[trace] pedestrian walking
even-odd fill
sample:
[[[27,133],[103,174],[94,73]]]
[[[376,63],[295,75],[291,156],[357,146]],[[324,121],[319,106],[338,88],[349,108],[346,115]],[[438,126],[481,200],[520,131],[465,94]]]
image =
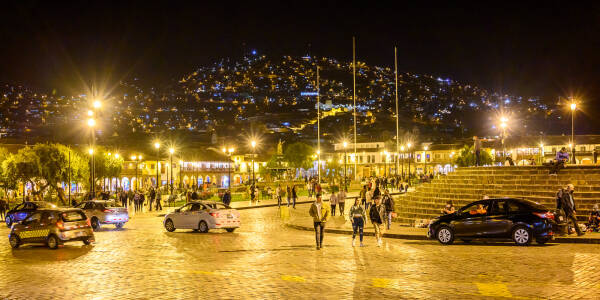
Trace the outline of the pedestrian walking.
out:
[[[226,190],[222,198],[222,201],[225,205],[230,206],[231,200],[231,194],[230,190]]]
[[[296,188],[295,186],[292,186],[292,192],[293,208],[295,209],[297,199],[297,195]]]
[[[288,207],[290,206],[291,198],[292,195],[290,186],[288,185],[286,190],[287,206]]]
[[[156,196],[156,192],[154,188],[151,188],[149,192],[149,211],[152,211],[152,206]]]
[[[375,198],[375,204],[370,207],[369,216],[374,227],[376,239],[377,239],[377,245],[379,248],[382,244],[382,239],[384,231],[384,227],[383,223],[384,223],[386,211],[385,206],[382,204],[380,195]]]
[[[364,207],[360,203],[359,198],[355,198],[354,205],[350,209],[349,214],[353,229],[352,244],[353,248],[355,245],[355,238],[357,233],[359,233],[360,241],[360,247],[363,247],[363,237],[364,225],[366,222],[366,213]]]
[[[0,216],[2,220],[5,220],[6,214],[7,205],[7,201],[3,199],[0,199]]]
[[[360,196],[363,207],[367,208],[366,207],[366,201],[367,189],[367,185],[364,185],[362,190],[360,191],[359,196]]]
[[[337,202],[338,202],[337,196],[334,191],[333,188],[330,197],[331,215],[334,216],[335,216]]]
[[[330,214],[330,210],[329,206],[324,204],[319,193],[316,196],[316,201],[312,203],[311,208],[310,206],[309,214],[313,219],[315,234],[316,245],[316,249],[319,250],[323,247],[323,240],[324,228],[326,223],[329,218]]]
[[[346,190],[342,188],[340,188],[340,192],[338,194],[338,205],[341,217],[342,216],[344,216],[345,212]]]
[[[144,203],[146,199],[145,193],[141,192],[143,193],[140,193],[140,212],[143,212],[143,209]]]
[[[279,208],[281,205],[282,189],[280,185],[278,184],[277,188],[276,189],[277,203]]]
[[[156,197],[155,199],[156,205],[155,210],[158,211],[162,211],[162,202],[161,204],[162,198],[162,193],[160,189],[159,188],[156,192],[155,197]]]
[[[573,197],[574,189],[574,184],[568,184],[565,189],[561,189],[558,193],[559,203],[558,202],[559,207],[558,208],[563,210],[567,219],[567,223],[570,220],[573,224],[578,236],[584,235],[579,226],[576,217],[576,207],[575,202]]]
[[[386,211],[387,229],[390,230],[395,206],[395,203],[392,196],[390,194],[387,188],[384,192],[383,201]]]
[[[307,185],[306,183],[307,194],[308,192],[308,197],[309,199],[312,198],[312,185],[310,181],[308,181]]]

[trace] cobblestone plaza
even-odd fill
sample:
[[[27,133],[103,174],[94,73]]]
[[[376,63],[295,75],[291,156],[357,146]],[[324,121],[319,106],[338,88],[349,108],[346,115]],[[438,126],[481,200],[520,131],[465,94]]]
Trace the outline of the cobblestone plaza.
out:
[[[150,213],[138,214],[121,231],[108,226],[96,233],[96,243],[91,247],[74,242],[54,251],[41,246],[26,246],[12,251],[6,237],[8,230],[4,226],[0,231],[5,238],[0,239],[0,299],[47,299],[60,297],[66,299],[208,299],[289,299],[414,298],[425,299],[510,298],[527,299],[546,298],[563,299],[570,298],[595,299],[600,292],[599,255],[600,245],[574,244],[551,244],[544,246],[517,247],[511,242],[504,243],[480,242],[442,246],[437,241],[415,241],[387,239],[382,248],[376,247],[373,236],[365,237],[366,247],[351,248],[351,237],[347,235],[326,234],[323,251],[315,251],[313,232],[291,229],[284,226],[277,208],[259,208],[241,211],[243,226],[234,233],[215,231],[205,234],[181,230],[168,234],[161,225],[162,218]],[[298,205],[297,210],[308,210],[308,204]]]

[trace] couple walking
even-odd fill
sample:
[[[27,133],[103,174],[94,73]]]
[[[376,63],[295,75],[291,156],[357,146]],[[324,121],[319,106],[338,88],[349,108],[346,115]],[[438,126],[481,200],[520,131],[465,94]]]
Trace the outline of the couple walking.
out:
[[[323,247],[323,237],[325,225],[331,215],[331,208],[323,203],[320,193],[316,195],[316,200],[311,206],[309,212],[310,215],[313,219],[316,243],[316,249],[319,250]],[[377,241],[377,246],[381,246],[386,220],[390,220],[388,216],[391,215],[386,205],[382,203],[381,195],[375,198],[375,204],[370,207],[369,214],[369,218],[373,224]],[[350,210],[349,215],[351,219],[353,230],[352,246],[356,245],[355,239],[358,232],[360,241],[360,246],[363,247],[363,237],[364,225],[367,220],[366,215],[366,211],[357,198]]]

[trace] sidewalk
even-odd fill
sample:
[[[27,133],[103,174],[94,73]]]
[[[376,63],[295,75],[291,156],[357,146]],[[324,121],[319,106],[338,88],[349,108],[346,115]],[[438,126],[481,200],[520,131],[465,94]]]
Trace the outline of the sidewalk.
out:
[[[309,207],[304,205],[294,209],[283,208],[281,214],[286,226],[294,229],[301,230],[314,231],[313,222],[312,218],[308,214]],[[384,237],[388,238],[412,240],[427,240],[427,228],[417,228],[400,226],[396,223],[392,223],[391,229],[385,231]],[[332,216],[325,228],[325,232],[341,234],[352,235],[352,228],[351,223],[348,219],[348,212],[352,203],[347,201],[345,209],[345,216],[339,216],[339,209],[337,209],[336,216]],[[588,233],[580,237],[574,235],[562,237],[557,237],[549,243],[572,243],[595,244],[600,244],[600,233]],[[369,236],[374,236],[374,230],[371,222],[367,221],[364,228],[364,235]]]

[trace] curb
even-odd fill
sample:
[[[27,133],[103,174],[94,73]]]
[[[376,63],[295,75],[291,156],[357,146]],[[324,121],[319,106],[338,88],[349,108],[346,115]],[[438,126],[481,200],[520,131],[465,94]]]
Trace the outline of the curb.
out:
[[[575,244],[600,244],[600,239],[590,238],[577,238],[563,237],[559,237],[554,240],[547,243]],[[412,240],[428,240],[435,241],[435,240],[427,238],[427,236],[421,235],[399,234],[388,233],[384,233],[384,237],[395,239]],[[339,234],[352,235],[353,233],[352,231],[343,229],[331,229],[325,228],[323,232]],[[314,228],[298,225],[286,223],[285,226],[292,229],[308,231],[314,231]],[[374,232],[368,232],[364,231],[363,236],[374,236]]]

